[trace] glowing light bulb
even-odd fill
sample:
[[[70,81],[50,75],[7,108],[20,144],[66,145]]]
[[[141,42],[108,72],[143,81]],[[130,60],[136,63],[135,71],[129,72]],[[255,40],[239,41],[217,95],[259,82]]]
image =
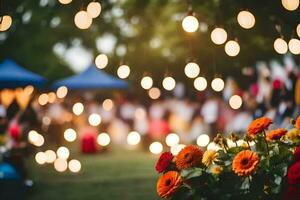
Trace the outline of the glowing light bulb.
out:
[[[170,147],[171,147],[175,145],[179,144],[180,139],[178,135],[174,133],[171,133],[167,135],[166,140],[166,144]]]
[[[42,104],[42,106],[47,104],[49,99],[48,95],[44,93],[45,94],[41,94],[38,99],[38,102],[41,106]]]
[[[137,132],[133,131],[129,133],[127,137],[127,143],[130,145],[136,145],[140,142],[141,138],[140,134]]]
[[[100,115],[96,113],[94,113],[90,115],[88,119],[90,125],[93,126],[98,126],[101,122],[102,120]]]
[[[110,141],[110,136],[106,133],[100,133],[97,138],[97,143],[101,146],[105,146],[109,145],[111,140]]]
[[[215,44],[220,45],[226,42],[227,38],[227,32],[222,28],[215,28],[211,33],[211,39]]]
[[[291,53],[296,55],[300,54],[300,40],[298,39],[293,38],[289,41],[288,46]]]
[[[193,62],[188,63],[185,67],[184,72],[185,70],[185,75],[190,78],[194,78],[198,76],[200,72],[200,68],[198,64]]]
[[[184,30],[185,31],[189,33],[191,33],[197,31],[197,30],[199,27],[199,23],[196,17],[192,16],[193,15],[189,15],[185,17],[182,22],[182,26]]]
[[[70,153],[68,148],[63,146],[58,148],[56,154],[57,152],[57,157],[61,159],[64,159],[65,160],[69,158]]]
[[[74,20],[76,26],[80,29],[87,29],[91,26],[92,22],[92,18],[89,13],[86,13],[88,12],[81,10],[83,11],[80,11],[75,15]]]
[[[59,172],[63,172],[67,170],[68,166],[68,164],[66,160],[64,159],[59,158],[55,160],[54,165],[55,170]]]
[[[97,68],[102,69],[103,69],[107,66],[108,62],[108,57],[104,54],[99,54],[95,59],[95,63],[97,67]]]
[[[165,77],[163,80],[162,84],[164,88],[165,89],[169,91],[173,90],[175,88],[176,84],[176,82],[174,78],[170,77]]]
[[[99,16],[101,12],[101,4],[98,2],[90,2],[87,7],[87,11],[93,19],[94,18],[95,18]]]
[[[104,110],[109,111],[114,107],[114,104],[112,100],[110,99],[105,99],[102,104]]]
[[[299,6],[299,0],[283,0],[281,1],[283,6],[286,10],[292,11],[296,10]]]
[[[299,38],[300,36],[300,23],[299,23],[296,28],[296,31]]]
[[[56,99],[56,94],[54,92],[50,92],[49,94],[48,92],[48,102],[50,103],[54,103]]]
[[[7,15],[3,15],[5,16],[0,17],[0,22],[1,20],[0,27],[0,31],[4,31],[8,30],[11,26],[12,24],[12,20],[11,16]]]
[[[81,164],[78,160],[72,159],[74,160],[70,160],[68,164],[68,167],[70,171],[74,173],[78,173],[81,169]]]
[[[76,131],[74,129],[68,128],[70,129],[66,129],[64,133],[64,137],[66,141],[71,142],[75,141],[77,137]]]
[[[213,82],[212,80],[211,86],[214,91],[219,92],[223,90],[225,85],[224,81],[220,78],[215,78],[214,80],[213,78]]]
[[[286,41],[281,38],[277,38],[274,42],[274,48],[277,53],[282,54],[286,54],[288,50],[288,46],[286,42]]]
[[[208,135],[206,134],[200,134],[202,135],[198,136],[197,141],[197,145],[201,147],[204,147],[208,145],[210,141],[210,139]]]
[[[142,88],[147,90],[150,89],[153,85],[153,81],[151,77],[147,76],[143,77],[141,80],[141,84]]]
[[[254,15],[251,12],[247,11],[243,11],[239,12],[239,13],[237,17],[237,20],[240,26],[245,29],[249,29],[253,27],[255,24],[255,19]]]
[[[171,146],[170,151],[174,156],[177,156],[178,154],[185,146],[184,144],[179,144]]]
[[[79,102],[74,104],[72,109],[74,114],[78,116],[82,114],[84,110],[84,107],[82,103]]]
[[[43,152],[39,152],[35,155],[35,159],[37,163],[41,165],[45,164],[47,159],[45,153]]]
[[[45,141],[43,136],[39,134],[38,133],[38,137],[36,142],[34,143],[33,144],[38,147],[41,147],[44,143]]]
[[[72,0],[60,0],[58,1],[62,4],[68,4],[72,2]]]
[[[238,42],[234,41],[235,40],[232,40],[228,41],[225,45],[225,50],[226,54],[232,57],[237,56],[239,54],[240,50],[240,46],[239,46]]]
[[[51,150],[46,150],[48,151],[45,151],[46,158],[46,162],[49,163],[53,163],[56,159],[56,153],[55,152]]]
[[[156,154],[160,154],[163,150],[163,145],[159,142],[154,142],[150,144],[149,149],[151,153]]]
[[[68,91],[67,87],[63,86],[62,86],[58,88],[56,92],[56,96],[61,99],[66,97],[66,96],[68,92]]]
[[[28,139],[31,144],[33,144],[37,142],[39,138],[39,134],[34,130],[30,130],[32,131],[29,131],[28,135]]]
[[[230,97],[229,102],[230,107],[233,109],[239,109],[242,105],[242,99],[241,97],[237,95],[232,95],[234,96]]]
[[[117,71],[117,76],[118,74],[119,78],[123,79],[127,78],[130,74],[130,70],[129,66],[125,65],[121,65],[121,67],[120,65]]]
[[[195,89],[197,89],[199,91],[203,91],[205,90],[207,86],[207,82],[205,78],[203,77],[199,77],[194,80],[194,85]]]

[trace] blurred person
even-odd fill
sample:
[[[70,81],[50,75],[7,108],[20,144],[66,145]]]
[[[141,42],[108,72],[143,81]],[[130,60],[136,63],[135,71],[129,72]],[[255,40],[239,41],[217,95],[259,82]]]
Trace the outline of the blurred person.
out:
[[[203,118],[200,114],[200,111],[197,112],[196,111],[191,121],[191,125],[188,136],[187,141],[189,143],[191,143],[197,140],[197,137],[202,134],[208,134],[209,132],[209,126],[205,123]]]
[[[206,102],[203,105],[201,109],[201,114],[203,118],[205,123],[208,124],[209,128],[210,136],[212,137],[216,136],[217,132],[217,121],[219,114],[219,107],[217,98],[213,97],[209,98],[208,98]]]

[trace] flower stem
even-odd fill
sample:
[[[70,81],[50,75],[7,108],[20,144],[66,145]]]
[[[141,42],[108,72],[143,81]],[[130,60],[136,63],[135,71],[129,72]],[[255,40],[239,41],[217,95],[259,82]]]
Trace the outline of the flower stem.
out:
[[[266,139],[266,135],[265,130],[263,130],[264,138],[264,140],[266,144],[267,152],[267,153],[269,157],[269,148],[268,143]]]

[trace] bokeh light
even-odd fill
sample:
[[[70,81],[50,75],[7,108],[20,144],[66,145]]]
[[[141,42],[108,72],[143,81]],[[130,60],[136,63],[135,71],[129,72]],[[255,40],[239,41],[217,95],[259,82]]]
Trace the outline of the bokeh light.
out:
[[[234,41],[235,40],[232,40],[228,41],[225,45],[225,50],[226,54],[232,57],[237,56],[239,54],[240,50],[240,46],[239,46],[238,42]]]
[[[33,144],[37,142],[39,138],[39,133],[37,131],[33,130],[32,130],[30,131],[29,131],[28,135],[28,139],[31,144]]]
[[[230,97],[229,102],[230,107],[233,109],[239,109],[242,105],[242,98],[238,95],[232,95],[234,96]]]
[[[92,22],[92,18],[88,12],[82,10],[77,13],[76,14],[74,18],[75,25],[80,29],[87,29],[91,26]]]
[[[178,135],[174,133],[171,133],[166,136],[166,140],[165,141],[168,146],[171,147],[175,145],[179,144],[180,140],[179,136]]]
[[[289,42],[288,44],[289,50],[291,53],[296,55],[300,54],[300,40],[295,38],[292,38]]]
[[[211,39],[213,42],[214,43],[218,45],[220,45],[226,42],[227,38],[227,32],[222,28],[215,28],[211,33]]]
[[[72,2],[72,0],[60,0],[58,1],[62,4],[68,4]]]
[[[69,158],[70,154],[70,152],[68,148],[63,146],[62,146],[58,148],[56,152],[58,158],[63,159],[65,160]]]
[[[97,143],[101,146],[105,146],[109,145],[111,140],[109,135],[106,133],[100,133],[97,138]]]
[[[81,164],[78,160],[72,159],[74,160],[70,160],[68,164],[68,167],[70,171],[74,173],[78,173],[81,169]]]
[[[105,99],[102,104],[104,110],[109,111],[112,109],[113,109],[114,105],[114,102],[110,99]]]
[[[82,103],[78,102],[74,104],[72,109],[74,114],[78,116],[82,114],[84,110],[84,107]]]
[[[108,58],[107,55],[103,54],[99,54],[95,59],[95,63],[97,67],[97,68],[102,69],[103,69],[107,66],[108,62]]]
[[[198,64],[193,62],[189,62],[191,63],[188,63],[185,67],[184,71],[186,76],[189,78],[194,78],[198,76],[200,72],[200,68]]]
[[[170,91],[174,89],[176,85],[176,83],[175,79],[169,76],[167,78],[166,76],[163,80],[162,84],[165,90],[166,90]]]
[[[274,48],[277,53],[282,54],[286,54],[288,50],[288,45],[285,40],[284,40],[281,38],[277,38],[274,42]]]
[[[66,97],[66,96],[68,92],[68,91],[67,87],[63,86],[62,86],[58,88],[56,92],[56,96],[61,99]]]
[[[12,20],[11,16],[7,15],[2,16],[2,20],[0,16],[1,21],[0,19],[1,22],[0,25],[0,31],[4,31],[8,30],[11,26],[12,24]]]
[[[45,106],[48,102],[49,98],[47,94],[44,93],[40,95],[38,99],[38,103],[43,106],[44,104]]]
[[[100,115],[96,113],[94,113],[90,115],[88,119],[90,125],[93,126],[98,126],[101,122],[102,120]]]
[[[35,159],[37,163],[41,165],[45,164],[47,159],[45,153],[43,152],[39,152],[35,155]]]
[[[156,154],[160,154],[163,150],[163,145],[159,142],[154,142],[150,144],[149,149],[151,153]]]
[[[153,85],[153,79],[151,77],[147,76],[146,76],[142,78],[141,81],[141,86],[142,88],[147,90],[151,88]]]
[[[189,15],[185,17],[182,22],[182,26],[184,30],[185,31],[191,33],[197,31],[197,30],[199,27],[199,23],[196,17],[192,16],[193,15]]]
[[[75,141],[77,137],[77,133],[76,132],[74,129],[68,128],[70,129],[66,129],[64,133],[64,139],[69,142],[71,142]]]
[[[224,81],[220,78],[215,78],[214,80],[213,78],[213,82],[212,80],[211,86],[214,91],[219,92],[223,90],[225,85]]]
[[[136,145],[140,142],[141,138],[140,134],[138,132],[134,131],[133,131],[129,133],[127,137],[127,143],[130,145]]]
[[[68,166],[68,164],[66,160],[64,159],[59,158],[55,160],[54,165],[55,170],[59,172],[63,172],[67,170]]]
[[[185,146],[184,144],[179,144],[171,146],[170,151],[174,156],[177,156],[178,154]]]
[[[46,158],[46,162],[49,163],[53,163],[56,159],[56,153],[52,150],[48,150],[46,151],[45,152]]]
[[[54,92],[50,92],[49,94],[48,92],[48,102],[50,103],[54,103],[56,99],[56,94]]]
[[[95,2],[90,2],[87,7],[87,11],[93,19],[94,18],[95,18],[99,16],[101,12],[101,4],[98,2],[97,2],[93,1]]]
[[[240,26],[245,29],[249,29],[253,27],[255,24],[255,19],[254,15],[251,12],[247,11],[243,11],[239,12],[239,13],[237,17],[237,20]]]
[[[299,23],[296,28],[296,31],[299,38],[300,38],[300,23]]]
[[[207,87],[207,82],[205,78],[203,77],[199,77],[194,80],[194,85],[195,89],[197,89],[199,91],[204,91]]]
[[[119,67],[117,71],[117,74],[119,78],[123,79],[127,78],[130,74],[130,69],[128,65],[123,65],[119,66]]]
[[[292,11],[296,10],[299,6],[299,0],[283,0],[281,1],[283,6],[286,10]]]
[[[159,88],[154,87],[152,88],[148,91],[149,98],[150,97],[151,99],[155,99],[154,100],[159,98],[161,94],[161,92]]]
[[[207,149],[208,150],[212,150],[217,151],[222,149],[220,146],[213,142],[212,142],[208,144]]]
[[[197,139],[197,145],[201,147],[204,147],[208,145],[210,141],[210,139],[208,135],[206,134],[202,134],[198,136]]]

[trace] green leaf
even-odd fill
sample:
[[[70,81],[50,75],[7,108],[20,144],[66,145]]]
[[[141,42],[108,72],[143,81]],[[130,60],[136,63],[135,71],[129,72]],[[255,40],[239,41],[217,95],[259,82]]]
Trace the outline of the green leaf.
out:
[[[201,176],[203,175],[204,169],[200,168],[191,168],[189,169],[185,169],[181,171],[181,176],[186,179],[189,179]]]

